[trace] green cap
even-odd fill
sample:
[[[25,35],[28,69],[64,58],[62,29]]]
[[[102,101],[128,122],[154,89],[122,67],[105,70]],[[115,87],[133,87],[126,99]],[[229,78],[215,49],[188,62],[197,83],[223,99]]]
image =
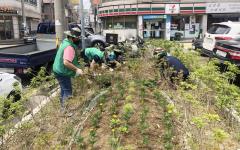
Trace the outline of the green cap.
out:
[[[163,57],[167,56],[167,52],[165,51],[161,51],[161,53],[160,51],[158,55],[157,55],[159,59],[163,58]]]

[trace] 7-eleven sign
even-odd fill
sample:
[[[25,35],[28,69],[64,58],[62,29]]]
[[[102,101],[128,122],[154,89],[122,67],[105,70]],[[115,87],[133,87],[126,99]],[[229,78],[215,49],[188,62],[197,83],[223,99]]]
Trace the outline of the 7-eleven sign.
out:
[[[165,7],[165,14],[177,14],[181,11],[180,10],[179,4],[166,4]]]
[[[93,5],[99,5],[100,4],[100,0],[92,0]]]

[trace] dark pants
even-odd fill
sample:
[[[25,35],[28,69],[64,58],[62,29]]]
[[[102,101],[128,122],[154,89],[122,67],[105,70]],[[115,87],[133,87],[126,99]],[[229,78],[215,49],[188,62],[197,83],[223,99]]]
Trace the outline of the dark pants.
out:
[[[80,54],[84,61],[85,65],[85,67],[89,67],[90,65],[90,64],[89,60],[85,54],[85,48],[82,52],[81,50],[81,54]]]
[[[62,76],[58,75],[55,75],[57,80],[58,80],[60,86],[61,92],[60,99],[61,107],[64,107],[64,104],[65,100],[69,99],[68,98],[72,96],[72,90],[71,77]]]

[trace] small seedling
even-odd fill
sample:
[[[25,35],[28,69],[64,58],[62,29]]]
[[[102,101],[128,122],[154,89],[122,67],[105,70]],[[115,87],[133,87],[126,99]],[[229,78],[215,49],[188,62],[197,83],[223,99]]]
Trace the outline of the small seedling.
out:
[[[98,128],[99,127],[99,123],[101,118],[101,112],[99,111],[95,113],[91,119],[91,123],[94,128]]]
[[[97,135],[96,134],[96,130],[92,129],[90,129],[89,138],[89,142],[91,145],[93,147],[97,140],[96,139]]]
[[[132,115],[134,111],[132,104],[128,103],[124,105],[123,108],[123,119],[127,122],[128,122]]]

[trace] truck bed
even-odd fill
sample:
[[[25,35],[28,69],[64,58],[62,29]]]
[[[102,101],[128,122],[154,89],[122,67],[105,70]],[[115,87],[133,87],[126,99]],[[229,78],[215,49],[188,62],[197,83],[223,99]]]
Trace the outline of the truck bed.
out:
[[[0,48],[0,68],[27,68],[42,65],[47,63],[53,61],[56,53],[56,46],[54,41],[37,41],[37,43],[31,44],[27,44],[14,46],[6,48]]]

